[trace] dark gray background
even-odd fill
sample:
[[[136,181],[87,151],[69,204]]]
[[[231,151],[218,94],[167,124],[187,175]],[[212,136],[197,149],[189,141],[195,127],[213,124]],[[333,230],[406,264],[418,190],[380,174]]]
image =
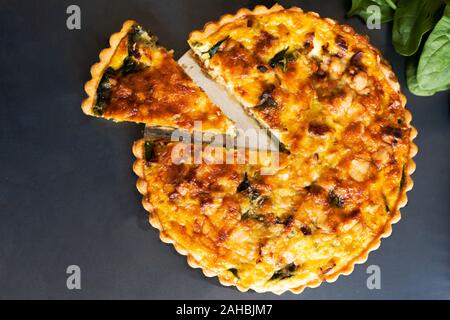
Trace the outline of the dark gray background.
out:
[[[135,186],[136,177],[132,171],[132,142],[142,136],[144,126],[126,123],[118,124],[85,116],[79,107],[84,96],[83,85],[90,77],[88,68],[97,61],[99,51],[106,46],[110,34],[119,30],[123,21],[132,17],[159,37],[161,45],[174,49],[177,58],[189,48],[186,42],[189,32],[226,13],[231,13],[243,6],[252,7],[257,4],[271,1],[233,1],[227,0],[165,1],[88,1],[72,0],[68,1],[0,1],[0,298],[92,298],[257,299],[309,299],[450,298],[450,211],[450,146],[449,93],[443,93],[427,98],[413,97],[406,88],[404,78],[404,59],[395,53],[391,44],[390,25],[383,25],[382,30],[369,31],[358,18],[346,19],[345,12],[350,8],[350,1],[279,1],[286,6],[296,5],[352,25],[361,33],[368,34],[392,64],[400,79],[419,135],[415,141],[419,147],[414,189],[409,194],[409,205],[402,210],[402,220],[395,226],[391,237],[382,241],[381,248],[371,254],[366,264],[357,266],[351,276],[340,277],[337,282],[306,290],[302,295],[285,294],[280,297],[272,294],[241,293],[233,288],[222,287],[215,278],[205,278],[200,271],[189,268],[184,257],[177,254],[172,247],[159,241],[158,232],[149,226]],[[66,267],[72,263],[82,268],[82,288],[79,292],[66,290]],[[82,30],[69,31],[66,27],[66,7],[71,4],[80,5],[82,13]],[[366,267],[372,264],[380,266],[382,274],[382,289],[369,291],[366,287]]]

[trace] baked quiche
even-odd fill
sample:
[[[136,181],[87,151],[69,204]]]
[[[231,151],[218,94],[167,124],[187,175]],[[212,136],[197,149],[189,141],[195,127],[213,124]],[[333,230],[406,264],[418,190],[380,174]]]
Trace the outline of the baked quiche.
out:
[[[82,104],[83,111],[87,114],[117,121],[128,121],[137,122],[168,129],[184,129],[192,133],[194,127],[194,121],[201,121],[203,131],[211,133],[234,134],[234,124],[221,112],[220,108],[213,104],[202,90],[195,84],[175,61],[171,52],[157,45],[157,37],[148,34],[140,25],[133,21],[126,21],[120,31],[110,37],[110,48],[103,50],[100,54],[100,61],[91,68],[92,79],[85,86],[88,97]]]
[[[267,164],[262,160],[254,164],[222,164],[209,161],[210,156],[203,156],[201,163],[194,163],[189,156],[174,162],[173,150],[177,148],[177,143],[157,143],[141,140],[135,143],[133,150],[137,158],[133,169],[138,176],[137,188],[143,195],[143,205],[150,215],[150,223],[160,230],[162,241],[174,244],[178,252],[187,256],[190,266],[201,268],[206,276],[217,276],[222,285],[236,285],[239,290],[282,293],[288,290],[298,294],[306,287],[315,287],[325,281],[335,281],[340,274],[351,274],[355,264],[365,262],[369,252],[379,246],[381,238],[391,235],[391,225],[400,219],[399,209],[407,203],[406,193],[412,186],[411,174],[416,167],[412,159],[418,148],[411,142],[417,131],[410,125],[411,115],[405,108],[406,100],[389,65],[367,39],[355,33],[351,28],[297,8],[285,9],[278,5],[269,9],[260,5],[253,10],[241,9],[234,15],[227,15],[190,35],[189,43],[207,72],[226,87],[261,124],[276,133],[291,152],[278,154],[280,160],[272,175],[262,175],[261,171]],[[239,151],[222,149],[218,154]],[[196,148],[188,145],[187,150]]]
[[[368,129],[376,123],[387,130],[402,131],[403,140],[408,141],[408,125],[405,121],[404,98],[401,94],[398,83],[388,64],[377,50],[370,45],[367,38],[356,34],[351,27],[341,25],[330,19],[324,19],[314,12],[304,12],[298,8],[285,9],[278,4],[269,9],[258,5],[253,12],[241,9],[237,14],[224,16],[219,22],[207,24],[203,30],[191,32],[188,43],[208,74],[227,88],[262,126],[270,129],[291,152],[315,154],[317,148],[333,149],[336,141],[342,141],[351,130]]]
[[[219,21],[209,23],[201,30],[192,32],[188,40],[194,55],[210,77],[223,85],[261,125],[277,136],[286,149],[274,152],[201,145],[155,139],[143,139],[134,143],[133,152],[137,158],[133,168],[138,177],[137,188],[143,196],[142,204],[149,213],[149,222],[160,231],[161,240],[173,244],[179,253],[186,255],[190,266],[201,268],[206,276],[217,276],[222,285],[234,285],[240,290],[281,293],[287,291],[298,293],[305,288],[336,280],[339,275],[351,273],[355,264],[365,262],[370,251],[378,248],[381,238],[391,235],[391,225],[400,219],[400,210],[407,202],[406,192],[412,188],[411,175],[416,167],[412,159],[418,149],[412,142],[417,133],[411,125],[411,115],[405,108],[406,100],[391,68],[379,51],[371,45],[366,37],[356,34],[352,28],[310,12],[275,5],[271,9],[259,5],[252,11],[243,8],[233,15],[225,15]],[[202,131],[218,134],[234,132],[234,125],[175,62],[171,52],[156,44],[156,39],[134,21],[127,21],[120,32],[110,38],[111,47],[101,52],[100,61],[91,68],[92,79],[84,86],[88,96],[81,108],[87,114],[117,121],[131,121],[164,128],[179,128],[192,132],[196,121],[202,121]]]

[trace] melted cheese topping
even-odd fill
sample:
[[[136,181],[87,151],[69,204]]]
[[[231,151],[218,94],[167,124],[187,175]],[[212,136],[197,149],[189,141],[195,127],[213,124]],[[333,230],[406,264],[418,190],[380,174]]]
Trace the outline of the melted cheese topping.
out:
[[[378,51],[372,48],[365,38],[355,35],[353,31],[311,13],[304,13],[298,10],[290,9],[267,14],[244,16],[230,23],[224,24],[215,32],[204,36],[197,32],[189,40],[190,45],[212,77],[225,85],[232,94],[237,97],[262,126],[269,128],[292,152],[301,153],[310,151],[311,136],[328,136],[328,140],[338,139],[345,128],[359,121],[366,127],[375,120],[385,118],[383,125],[399,128],[408,126],[397,122],[402,120],[404,111],[398,86],[385,75]],[[315,133],[307,128],[322,126],[322,130]],[[220,43],[213,56],[209,50]]]
[[[202,130],[214,133],[228,133],[233,134],[234,128],[232,121],[225,117],[219,108],[211,102],[204,92],[197,86],[174,60],[172,54],[161,47],[155,45],[156,39],[152,38],[138,26],[134,26],[128,35],[122,39],[113,56],[100,82],[94,112],[106,118],[118,121],[130,121],[139,122],[154,126],[181,128],[190,131],[194,130],[194,121],[202,121]]]
[[[145,198],[152,208],[150,215],[158,220],[162,234],[171,239],[184,251],[189,253],[201,267],[218,275],[221,279],[245,289],[251,288],[258,291],[273,291],[278,292],[307,285],[314,281],[321,281],[349,265],[382,233],[397,209],[396,199],[402,191],[402,166],[393,164],[376,167],[369,156],[360,153],[353,155],[347,151],[338,156],[331,153],[315,158],[298,155],[280,154],[279,166],[273,175],[263,176],[260,172],[267,162],[260,158],[258,164],[248,165],[249,152],[247,150],[245,164],[217,164],[204,158],[203,164],[193,164],[192,157],[184,158],[185,164],[173,158],[174,143],[156,145],[151,160],[142,162],[147,189]],[[323,165],[327,158],[336,157],[335,166]],[[219,155],[236,151],[219,149]],[[391,162],[396,162],[395,155],[388,151]]]
[[[150,214],[161,225],[161,232],[194,258],[198,265],[228,283],[234,284],[243,289],[282,292],[288,289],[299,288],[331,278],[345,270],[381,236],[398,211],[400,197],[405,189],[405,167],[409,161],[411,128],[396,81],[381,61],[379,54],[365,39],[328,20],[296,10],[285,10],[269,14],[245,16],[222,26],[215,32],[203,37],[197,33],[189,42],[212,76],[226,86],[260,122],[274,130],[291,151],[289,155],[283,153],[279,168],[271,176],[260,175],[262,164],[174,164],[170,154],[174,144],[156,146],[154,158],[144,164],[144,178],[147,182],[146,199],[152,209]],[[276,59],[277,54],[284,51],[285,55]]]

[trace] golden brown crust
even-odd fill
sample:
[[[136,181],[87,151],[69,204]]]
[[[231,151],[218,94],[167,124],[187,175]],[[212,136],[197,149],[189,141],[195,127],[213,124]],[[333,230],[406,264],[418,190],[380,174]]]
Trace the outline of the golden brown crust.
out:
[[[111,35],[109,41],[110,47],[102,50],[99,55],[99,62],[93,65],[90,70],[91,76],[92,78],[85,83],[84,89],[88,96],[82,103],[82,109],[85,114],[93,116],[97,116],[93,112],[93,108],[95,104],[96,100],[96,94],[97,88],[105,70],[107,69],[122,39],[127,36],[128,33],[136,22],[132,20],[128,20],[124,22],[122,27],[120,31]]]
[[[234,123],[223,114],[219,107],[212,103],[203,91],[185,72],[175,61],[171,52],[156,44],[157,38],[149,34],[134,21],[129,20],[124,23],[120,32],[113,34],[110,38],[110,47],[101,51],[100,56],[100,61],[92,66],[91,71],[92,79],[85,84],[85,90],[89,97],[82,102],[82,109],[86,114],[116,121],[128,121],[146,124],[150,126],[165,127],[173,129],[182,129],[190,132],[197,131],[235,135]],[[202,128],[195,127],[195,121],[201,121]]]
[[[253,11],[246,8],[239,9],[234,15],[230,14],[226,14],[214,22],[207,22],[201,30],[195,30],[190,33],[188,38],[190,42],[194,42],[200,39],[208,36],[218,31],[223,26],[245,16],[252,15],[268,14],[284,10],[294,11],[302,13],[305,11],[298,7],[293,7],[286,9],[278,3],[270,8],[260,5],[256,6]],[[331,25],[341,26],[342,31],[352,36],[357,37],[358,41],[364,43],[362,44],[370,45],[371,49],[376,50],[379,54],[379,50],[370,44],[368,36],[358,34],[350,25],[340,24],[335,20],[330,18],[322,18]],[[321,17],[318,13],[310,11],[305,13],[319,18]]]
[[[407,198],[406,194],[413,186],[413,182],[411,176],[415,169],[415,164],[412,159],[418,151],[417,147],[412,141],[416,137],[417,133],[416,129],[411,125],[411,113],[405,109],[404,114],[404,120],[407,126],[410,130],[409,134],[408,157],[407,161],[404,167],[404,183],[402,183],[396,202],[393,207],[393,212],[382,229],[359,255],[346,264],[335,270],[298,287],[290,287],[279,290],[272,290],[275,294],[280,294],[288,290],[294,293],[300,293],[307,287],[318,287],[323,281],[334,282],[341,274],[348,275],[353,271],[355,264],[363,263],[367,260],[369,252],[373,251],[379,247],[381,242],[381,238],[386,238],[392,233],[392,225],[400,220],[400,213],[399,209],[405,206],[407,202]],[[217,276],[221,284],[227,286],[236,285],[240,291],[246,291],[250,288],[241,286],[205,266],[205,264],[195,258],[189,251],[174,240],[162,229],[162,225],[157,216],[153,214],[153,206],[148,200],[148,190],[144,175],[144,170],[145,162],[143,159],[143,139],[135,143],[133,147],[133,151],[137,159],[134,165],[134,170],[138,177],[137,187],[140,193],[143,194],[143,206],[149,213],[149,220],[152,226],[160,230],[160,236],[162,241],[168,243],[172,243],[179,253],[187,256],[187,260],[189,265],[194,268],[202,268],[203,273],[208,277]],[[284,10],[281,6],[277,5],[270,9],[260,6],[256,7],[253,11],[246,9],[241,9],[234,15],[225,15],[216,23],[208,23],[203,30],[191,32],[190,39],[194,39],[205,34],[212,34],[223,25],[239,18],[245,15],[254,14],[260,14]],[[377,53],[379,61],[379,65],[389,82],[392,89],[400,95],[401,106],[404,110],[406,103],[406,99],[400,92],[400,87],[390,66],[382,58],[378,51],[370,45],[367,38],[356,34],[352,28],[347,26],[341,26],[343,31],[354,36],[360,41],[370,46]],[[336,24],[335,20],[325,19],[332,24]],[[297,8],[291,8],[290,10],[302,10]],[[312,15],[319,16],[315,13],[307,13]]]
[[[189,36],[190,41],[195,41],[198,37],[202,37],[207,36],[216,32],[221,26],[234,21],[244,16],[251,15],[255,15],[271,13],[283,10],[285,9],[279,4],[276,4],[270,8],[268,8],[262,5],[259,5],[254,8],[254,10],[250,10],[246,8],[242,8],[237,11],[234,15],[228,14],[224,15],[216,22],[209,22],[204,26],[202,30],[196,30],[191,32]],[[294,10],[298,10],[303,11],[299,8],[291,8]]]
[[[201,268],[204,275],[208,277],[213,277],[218,275],[213,271],[202,267],[198,261],[190,254],[188,250],[176,242],[165,233],[157,216],[153,214],[153,207],[148,200],[148,193],[147,184],[145,180],[144,172],[146,163],[144,159],[144,148],[145,140],[143,139],[137,141],[133,144],[132,151],[136,159],[133,166],[133,170],[138,177],[136,184],[136,188],[142,195],[142,205],[149,215],[148,217],[150,225],[159,230],[160,234],[160,240],[165,243],[173,245],[175,249],[179,254],[187,256],[187,264],[193,268]],[[227,286],[235,285],[225,279],[219,278],[220,283]],[[248,290],[241,287],[237,286],[238,289],[244,292]]]

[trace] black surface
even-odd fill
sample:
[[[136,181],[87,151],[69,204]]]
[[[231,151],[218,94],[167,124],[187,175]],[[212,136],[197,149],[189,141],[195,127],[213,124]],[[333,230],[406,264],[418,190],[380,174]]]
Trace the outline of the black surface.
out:
[[[306,290],[302,295],[285,294],[279,297],[272,294],[240,293],[235,289],[220,286],[216,278],[206,279],[200,271],[189,268],[184,257],[177,254],[172,247],[159,241],[158,232],[149,226],[135,186],[136,178],[132,171],[131,143],[142,136],[142,126],[131,124],[116,124],[82,115],[80,104],[84,97],[83,85],[89,78],[89,67],[96,61],[99,51],[106,46],[109,35],[119,29],[123,21],[130,18],[136,19],[160,38],[160,43],[175,50],[177,58],[189,48],[186,41],[189,32],[226,13],[231,13],[243,6],[253,7],[259,1],[204,0],[200,1],[7,1],[1,0],[0,8],[0,298],[175,298],[179,299],[226,298],[246,299],[413,298],[450,298],[450,209],[450,146],[449,94],[442,93],[429,98],[413,97],[404,86],[404,59],[395,53],[390,42],[390,26],[383,25],[382,30],[368,30],[359,19],[344,19],[351,1],[279,1],[286,6],[297,5],[354,26],[359,32],[369,34],[371,40],[393,64],[409,101],[408,106],[413,115],[413,123],[419,132],[418,139],[419,153],[416,157],[417,170],[414,175],[415,187],[409,194],[409,205],[402,210],[402,220],[395,226],[391,237],[382,241],[382,247],[371,254],[366,264],[356,266],[353,274],[339,278],[337,282]],[[69,291],[66,287],[66,267],[72,264],[80,265],[82,272],[82,290]],[[82,12],[82,29],[71,31],[66,28],[66,7],[71,4],[79,4]],[[366,267],[373,264],[381,266],[382,290],[367,290],[366,285]]]

